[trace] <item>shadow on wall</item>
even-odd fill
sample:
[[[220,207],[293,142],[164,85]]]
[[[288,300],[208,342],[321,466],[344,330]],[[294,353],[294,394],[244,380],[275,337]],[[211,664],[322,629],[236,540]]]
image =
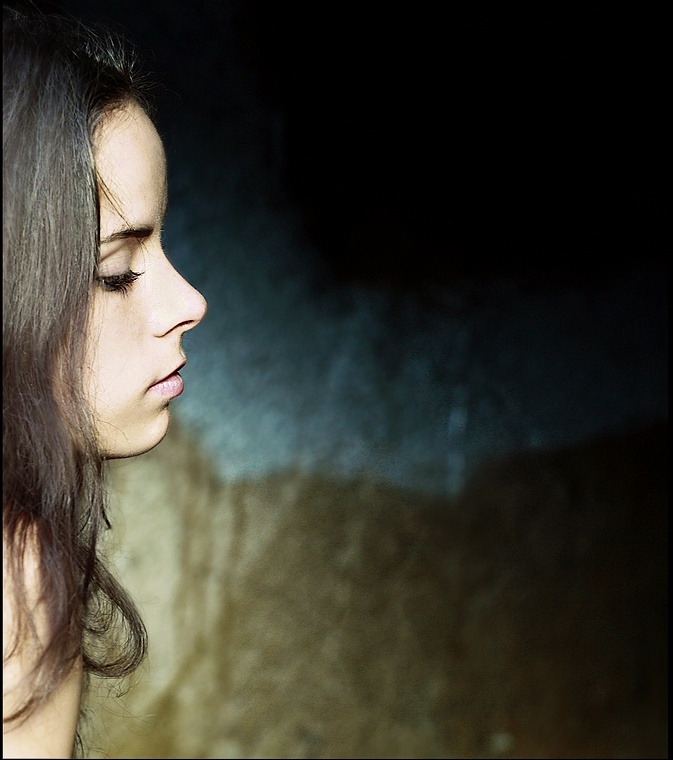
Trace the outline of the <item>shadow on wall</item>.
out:
[[[143,458],[115,463],[113,473],[118,529],[112,552],[120,573],[143,611],[150,633],[150,659],[125,697],[91,696],[92,716],[85,730],[91,757],[295,758],[308,757],[667,757],[667,507],[666,424],[551,452],[527,453],[482,466],[453,503],[374,482],[328,480],[288,473],[247,482],[219,483],[209,462],[187,434],[174,426],[163,444]]]

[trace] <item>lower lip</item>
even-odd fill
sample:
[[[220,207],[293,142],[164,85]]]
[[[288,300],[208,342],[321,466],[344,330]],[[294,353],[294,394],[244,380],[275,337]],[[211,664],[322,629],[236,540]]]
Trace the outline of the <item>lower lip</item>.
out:
[[[151,386],[149,390],[154,392],[164,397],[173,398],[178,396],[183,392],[184,388],[183,381],[179,373],[176,372],[163,380]]]

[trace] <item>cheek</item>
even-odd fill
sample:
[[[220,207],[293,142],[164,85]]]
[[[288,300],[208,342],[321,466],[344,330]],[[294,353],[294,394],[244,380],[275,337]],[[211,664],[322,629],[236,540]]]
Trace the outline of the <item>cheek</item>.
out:
[[[102,297],[95,298],[88,333],[87,348],[88,366],[85,372],[85,380],[93,401],[102,401],[101,397],[119,394],[132,377],[140,359],[140,339],[139,320],[134,317],[134,311],[131,303],[125,303],[118,295],[102,293]]]

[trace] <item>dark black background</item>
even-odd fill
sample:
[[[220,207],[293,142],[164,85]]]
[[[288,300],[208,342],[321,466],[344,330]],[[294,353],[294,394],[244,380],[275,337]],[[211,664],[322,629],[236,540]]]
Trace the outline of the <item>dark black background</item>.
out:
[[[360,5],[360,10],[326,12],[321,4],[289,8],[280,2],[242,3],[241,24],[248,41],[249,58],[265,96],[278,102],[285,117],[288,159],[287,184],[304,209],[315,238],[341,270],[369,278],[383,266],[394,279],[529,271],[594,276],[642,255],[656,260],[661,253],[662,217],[657,177],[661,163],[662,93],[656,88],[661,66],[656,17],[588,4],[562,10],[536,7],[481,9],[459,4]],[[386,252],[384,265],[371,251]]]
[[[280,116],[280,131],[272,125],[282,156],[278,172],[282,195],[299,209],[304,228],[337,279],[412,288],[504,274],[522,274],[563,282],[601,278],[641,266],[665,268],[663,169],[664,108],[662,18],[650,9],[589,3],[573,6],[478,7],[471,4],[302,3],[249,0],[157,4],[156,19],[131,2],[37,2],[41,8],[108,20],[127,28],[132,39],[153,49],[158,66],[189,107],[190,97],[208,100],[208,117],[217,123],[227,108],[227,45],[217,57],[218,33],[224,23],[236,42],[242,87]]]

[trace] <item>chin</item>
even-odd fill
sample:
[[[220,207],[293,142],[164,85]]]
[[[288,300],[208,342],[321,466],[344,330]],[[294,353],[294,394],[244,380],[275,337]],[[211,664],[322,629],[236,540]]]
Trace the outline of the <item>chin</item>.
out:
[[[136,425],[132,431],[121,430],[108,425],[106,431],[101,431],[102,447],[105,459],[118,459],[134,457],[148,452],[157,446],[165,437],[169,426],[170,414],[167,406],[156,420],[149,424],[140,428]]]

